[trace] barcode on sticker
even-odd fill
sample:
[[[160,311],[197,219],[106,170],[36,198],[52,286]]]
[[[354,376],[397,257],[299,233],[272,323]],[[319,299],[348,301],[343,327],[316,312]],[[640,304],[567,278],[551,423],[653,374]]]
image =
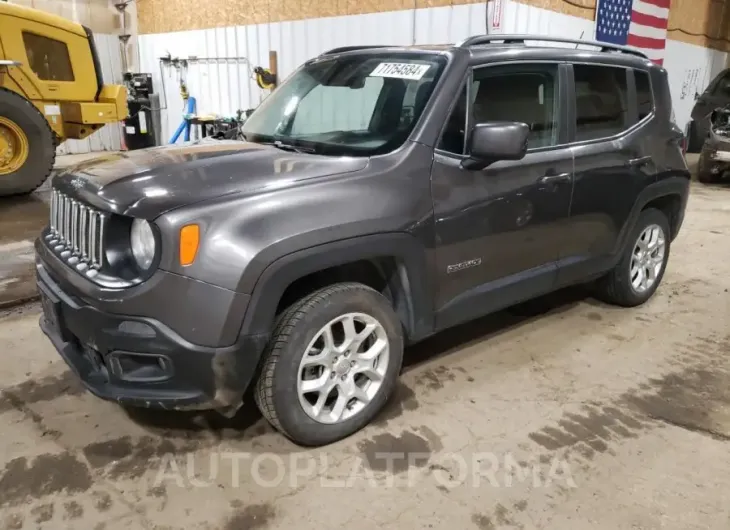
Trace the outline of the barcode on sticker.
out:
[[[423,77],[430,67],[429,65],[406,63],[380,63],[369,76],[380,77],[384,77],[415,80],[419,80]]]

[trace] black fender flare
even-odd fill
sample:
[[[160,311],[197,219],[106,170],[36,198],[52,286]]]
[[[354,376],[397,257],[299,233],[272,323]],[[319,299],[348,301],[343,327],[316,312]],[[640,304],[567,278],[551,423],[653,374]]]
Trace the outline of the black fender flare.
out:
[[[355,237],[314,246],[287,254],[271,262],[263,271],[255,283],[241,329],[241,335],[257,335],[271,332],[278,304],[286,289],[296,280],[315,272],[361,260],[391,257],[396,259],[399,288],[403,290],[407,307],[401,317],[409,339],[420,338],[432,333],[434,324],[433,289],[428,267],[427,249],[417,238],[407,233],[387,233]]]
[[[624,225],[620,233],[613,253],[615,262],[618,262],[626,247],[630,235],[633,231],[641,212],[648,204],[657,199],[669,196],[678,196],[680,200],[679,216],[673,229],[672,238],[676,237],[682,224],[689,193],[690,175],[688,171],[664,177],[648,186],[639,194],[629,215],[628,220]]]

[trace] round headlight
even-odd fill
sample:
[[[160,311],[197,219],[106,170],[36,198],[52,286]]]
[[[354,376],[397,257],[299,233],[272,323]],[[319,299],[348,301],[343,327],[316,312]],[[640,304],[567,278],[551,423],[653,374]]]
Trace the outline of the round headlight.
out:
[[[132,224],[130,240],[132,253],[139,267],[144,270],[149,269],[155,257],[156,246],[155,239],[151,226],[147,221],[140,219],[135,219]]]

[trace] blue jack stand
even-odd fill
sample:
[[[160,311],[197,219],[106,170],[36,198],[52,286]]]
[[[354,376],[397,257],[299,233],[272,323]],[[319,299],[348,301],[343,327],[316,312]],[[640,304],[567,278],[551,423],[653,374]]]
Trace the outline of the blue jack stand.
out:
[[[172,144],[176,143],[183,131],[185,132],[184,139],[185,142],[190,141],[190,137],[191,125],[189,119],[191,117],[196,113],[196,102],[195,98],[191,96],[186,100],[186,111],[183,116],[183,119],[178,128],[173,135],[169,143]]]

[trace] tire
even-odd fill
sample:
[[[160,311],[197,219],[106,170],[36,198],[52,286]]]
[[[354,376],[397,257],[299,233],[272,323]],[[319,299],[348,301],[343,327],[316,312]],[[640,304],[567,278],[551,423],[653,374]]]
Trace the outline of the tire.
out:
[[[698,153],[701,151],[703,143],[703,139],[699,136],[699,132],[697,128],[696,122],[693,121],[688,124],[687,131],[687,153]]]
[[[393,392],[400,373],[403,355],[402,325],[387,299],[373,289],[358,283],[339,283],[319,290],[296,302],[279,316],[271,339],[263,355],[261,371],[256,383],[255,400],[263,415],[271,425],[297,444],[305,446],[319,446],[331,443],[353,434],[369,423],[385,404]],[[380,369],[384,372],[377,388],[375,382],[363,382],[362,375],[353,375],[357,368],[350,373],[348,365],[361,357],[356,353],[338,353],[338,362],[312,368],[302,368],[302,360],[312,347],[319,345],[324,353],[322,330],[329,325],[335,338],[332,342],[337,346],[339,323],[331,324],[346,315],[374,319],[381,327],[374,325],[380,342],[387,340],[387,353],[383,350],[378,362],[370,372]],[[343,419],[334,422],[316,418],[305,410],[305,406],[317,401],[321,394],[340,397],[341,388],[353,389],[349,384],[352,378],[373,392],[368,401],[342,398],[349,405],[344,407]],[[299,391],[300,379],[305,379],[305,375],[331,385],[336,385],[336,389],[303,395]],[[361,347],[368,348],[374,344],[368,338]],[[328,411],[328,402],[323,402],[322,413]],[[342,375],[342,370],[348,370],[347,375]]]
[[[45,117],[26,99],[8,90],[0,88],[0,117],[4,117],[15,123],[22,131],[28,140],[29,150],[28,156],[23,165],[13,172],[6,174],[0,174],[0,196],[27,194],[38,188],[47,179],[51,172],[55,161],[56,151],[56,141]]]
[[[708,184],[717,183],[720,179],[722,175],[721,173],[713,174],[708,166],[707,161],[707,155],[705,150],[703,149],[701,153],[698,161],[697,170],[697,175],[698,181],[704,184]]]
[[[625,307],[633,307],[643,304],[652,297],[662,280],[670,253],[671,240],[669,223],[666,215],[659,210],[652,208],[648,208],[640,213],[639,217],[622,256],[618,264],[605,276],[597,282],[595,293],[597,298],[608,303]],[[664,239],[664,251],[661,268],[651,286],[642,291],[636,289],[632,284],[632,260],[639,238],[647,228],[653,225],[658,226],[662,231]]]

